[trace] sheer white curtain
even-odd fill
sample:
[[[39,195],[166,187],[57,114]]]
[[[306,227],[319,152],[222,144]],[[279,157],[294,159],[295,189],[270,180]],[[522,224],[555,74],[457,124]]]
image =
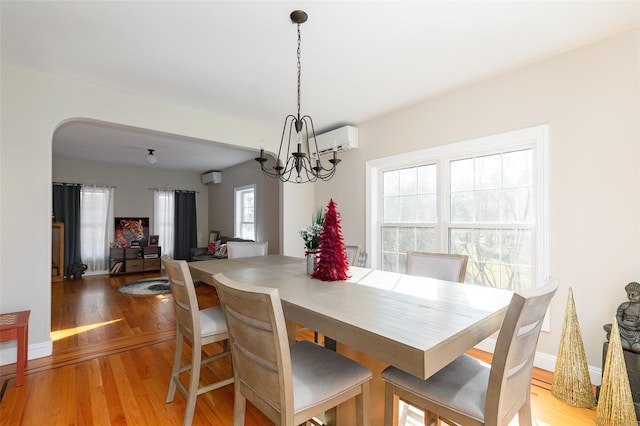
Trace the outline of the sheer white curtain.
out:
[[[91,185],[82,185],[80,199],[80,232],[81,258],[83,263],[87,265],[86,275],[108,273],[108,258],[109,242],[113,241],[114,225],[113,197],[114,187]]]
[[[163,189],[154,189],[154,233],[159,235],[159,246],[161,246],[162,254],[172,258],[174,253],[175,213],[175,190]]]

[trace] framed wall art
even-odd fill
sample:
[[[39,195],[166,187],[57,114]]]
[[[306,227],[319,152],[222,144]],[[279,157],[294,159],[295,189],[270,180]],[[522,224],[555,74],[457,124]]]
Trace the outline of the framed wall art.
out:
[[[148,246],[151,247],[157,247],[159,242],[159,235],[149,235],[148,242]]]
[[[127,248],[132,247],[132,245],[139,246],[146,246],[148,241],[149,231],[149,217],[143,217],[131,218],[123,217],[115,218],[115,233],[114,235],[115,241],[120,247]]]

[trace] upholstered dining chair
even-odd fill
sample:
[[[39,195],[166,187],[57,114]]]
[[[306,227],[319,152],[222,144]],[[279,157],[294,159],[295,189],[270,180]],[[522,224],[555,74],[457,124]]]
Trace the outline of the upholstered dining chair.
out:
[[[385,382],[385,426],[397,425],[399,400],[405,401],[414,406],[425,410],[425,425],[440,421],[451,424],[476,425],[508,425],[517,413],[519,425],[531,425],[530,387],[534,357],[543,320],[548,306],[558,287],[557,281],[551,277],[543,287],[514,293],[499,333],[491,366],[465,354],[457,358],[425,381],[393,367],[387,367],[382,373],[382,378]]]
[[[368,368],[335,352],[306,340],[289,346],[283,310],[278,289],[247,285],[234,281],[219,273],[213,277],[229,329],[235,381],[234,414],[233,426],[244,426],[247,399],[276,424],[283,426],[295,426],[306,422],[323,412],[355,397],[356,403],[356,421],[359,426],[369,425],[370,381],[372,374]]]
[[[162,260],[169,280],[174,303],[176,322],[176,344],[169,388],[166,400],[167,404],[173,401],[176,388],[178,388],[187,401],[183,425],[191,425],[193,418],[197,396],[201,394],[233,383],[233,377],[222,380],[200,387],[199,382],[201,365],[229,355],[227,326],[220,306],[199,310],[194,284],[186,262],[182,260],[172,260],[163,255]],[[212,356],[202,359],[202,346],[216,342],[224,342],[222,351]],[[185,339],[191,343],[191,359],[189,364],[181,365],[183,343]],[[188,387],[184,386],[179,377],[182,372],[190,371],[190,375]]]
[[[268,254],[268,241],[258,242],[235,242],[229,241],[227,244],[227,252],[228,258],[240,258],[244,257],[265,256]]]
[[[366,252],[362,252],[362,250],[359,254],[358,259],[356,266],[361,267],[366,267],[367,258],[368,256]]]
[[[345,245],[346,250],[347,252],[349,266],[350,265],[358,266],[357,265],[361,249],[361,247],[357,245]]]
[[[407,251],[406,275],[415,275],[457,282],[464,282],[468,260],[468,256],[464,255],[443,253],[435,253],[415,251]]]

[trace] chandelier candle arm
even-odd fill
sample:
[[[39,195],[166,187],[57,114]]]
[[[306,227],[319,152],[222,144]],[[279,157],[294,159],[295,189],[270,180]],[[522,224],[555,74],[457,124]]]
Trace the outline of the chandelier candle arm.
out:
[[[278,179],[283,182],[305,183],[318,181],[318,179],[326,181],[332,178],[335,173],[336,167],[341,160],[337,158],[337,148],[334,143],[333,156],[327,161],[332,165],[327,167],[321,163],[313,121],[309,115],[301,116],[301,38],[300,25],[308,20],[307,12],[296,10],[290,14],[291,22],[297,24],[297,48],[296,52],[297,62],[297,115],[286,115],[280,145],[274,166],[270,167],[266,165],[268,160],[265,156],[263,143],[260,147],[260,156],[254,159],[260,164],[261,169],[265,176]],[[310,138],[315,145],[315,159],[311,159]],[[283,162],[282,157],[286,140],[286,156]],[[292,141],[292,134],[295,130],[295,142]],[[288,138],[284,138],[289,127]],[[292,151],[292,142],[295,147]]]

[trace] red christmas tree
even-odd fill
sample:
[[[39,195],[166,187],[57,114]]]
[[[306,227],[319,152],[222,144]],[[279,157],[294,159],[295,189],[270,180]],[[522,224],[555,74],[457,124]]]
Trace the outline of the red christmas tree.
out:
[[[351,276],[348,273],[349,264],[347,255],[341,230],[341,223],[340,215],[336,209],[336,203],[331,199],[328,205],[324,218],[323,230],[321,234],[319,248],[320,248],[319,259],[312,277],[327,281],[345,280]]]

